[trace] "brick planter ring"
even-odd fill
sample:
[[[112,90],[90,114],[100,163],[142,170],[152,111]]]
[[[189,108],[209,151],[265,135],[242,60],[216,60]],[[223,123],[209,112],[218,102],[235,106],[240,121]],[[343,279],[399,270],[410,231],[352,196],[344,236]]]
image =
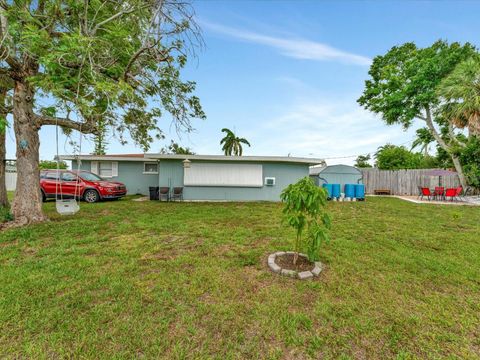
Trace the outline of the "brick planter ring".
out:
[[[275,261],[277,256],[281,256],[289,254],[293,255],[295,252],[290,251],[286,252],[277,252],[269,255],[268,260],[268,266],[273,272],[278,273],[282,275],[291,277],[301,279],[301,280],[311,278],[315,276],[319,276],[319,275],[323,269],[322,263],[318,261],[314,263],[314,268],[309,271],[303,271],[301,272],[293,270],[285,269],[281,268]],[[307,255],[299,253],[299,256],[302,257],[307,258]]]

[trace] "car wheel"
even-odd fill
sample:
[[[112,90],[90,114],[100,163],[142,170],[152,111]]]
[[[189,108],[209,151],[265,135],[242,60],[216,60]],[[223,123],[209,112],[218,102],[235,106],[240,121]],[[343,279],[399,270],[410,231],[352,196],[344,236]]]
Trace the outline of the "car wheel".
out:
[[[47,200],[46,196],[43,190],[41,191],[42,201],[42,202],[46,202]]]
[[[84,201],[85,201],[89,203],[94,203],[98,201],[99,201],[100,198],[98,193],[96,190],[88,189],[90,190],[86,190],[83,197],[84,197]]]

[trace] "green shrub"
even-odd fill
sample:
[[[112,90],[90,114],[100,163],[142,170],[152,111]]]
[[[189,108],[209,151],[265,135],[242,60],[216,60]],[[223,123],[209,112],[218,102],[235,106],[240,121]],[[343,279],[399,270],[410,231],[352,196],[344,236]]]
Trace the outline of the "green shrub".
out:
[[[315,185],[312,179],[305,177],[295,184],[291,184],[282,191],[281,198],[285,205],[283,211],[286,222],[296,230],[295,251],[294,263],[295,265],[300,251],[306,251],[309,261],[318,261],[321,242],[329,240],[328,231],[331,226],[331,220],[329,215],[326,210],[327,202],[327,194],[326,190]],[[302,239],[302,235],[306,229],[306,237]]]
[[[11,208],[7,207],[0,206],[0,223],[8,222],[13,220],[13,216],[10,211],[10,209]]]
[[[41,170],[56,169],[57,167],[57,161],[44,160],[40,160],[39,165],[39,169]],[[67,169],[67,165],[65,161],[60,161],[58,165],[59,168],[62,169]]]

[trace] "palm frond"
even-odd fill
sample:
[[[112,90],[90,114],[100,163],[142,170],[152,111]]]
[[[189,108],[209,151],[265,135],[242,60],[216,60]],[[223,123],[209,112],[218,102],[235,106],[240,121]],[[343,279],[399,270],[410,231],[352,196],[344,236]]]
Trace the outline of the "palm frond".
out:
[[[250,148],[251,144],[244,138],[238,138],[238,140],[237,138],[238,142],[243,143],[249,146]]]

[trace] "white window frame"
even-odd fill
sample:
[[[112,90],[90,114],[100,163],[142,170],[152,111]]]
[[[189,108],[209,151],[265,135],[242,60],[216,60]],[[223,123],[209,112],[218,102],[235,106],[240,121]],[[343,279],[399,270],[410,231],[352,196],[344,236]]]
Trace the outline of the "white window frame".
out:
[[[99,162],[97,161],[91,161],[91,169],[90,171],[95,174],[98,175],[99,175]]]
[[[143,165],[143,174],[158,174],[159,172],[159,163],[157,162],[144,162]],[[146,172],[145,167],[147,164],[152,165],[152,164],[156,165],[157,169],[157,171],[147,171]]]
[[[92,161],[91,164],[91,172],[96,174],[103,178],[111,178],[118,177],[118,162],[116,161]],[[104,163],[110,163],[111,165],[111,175],[107,176],[101,174],[101,164]]]

